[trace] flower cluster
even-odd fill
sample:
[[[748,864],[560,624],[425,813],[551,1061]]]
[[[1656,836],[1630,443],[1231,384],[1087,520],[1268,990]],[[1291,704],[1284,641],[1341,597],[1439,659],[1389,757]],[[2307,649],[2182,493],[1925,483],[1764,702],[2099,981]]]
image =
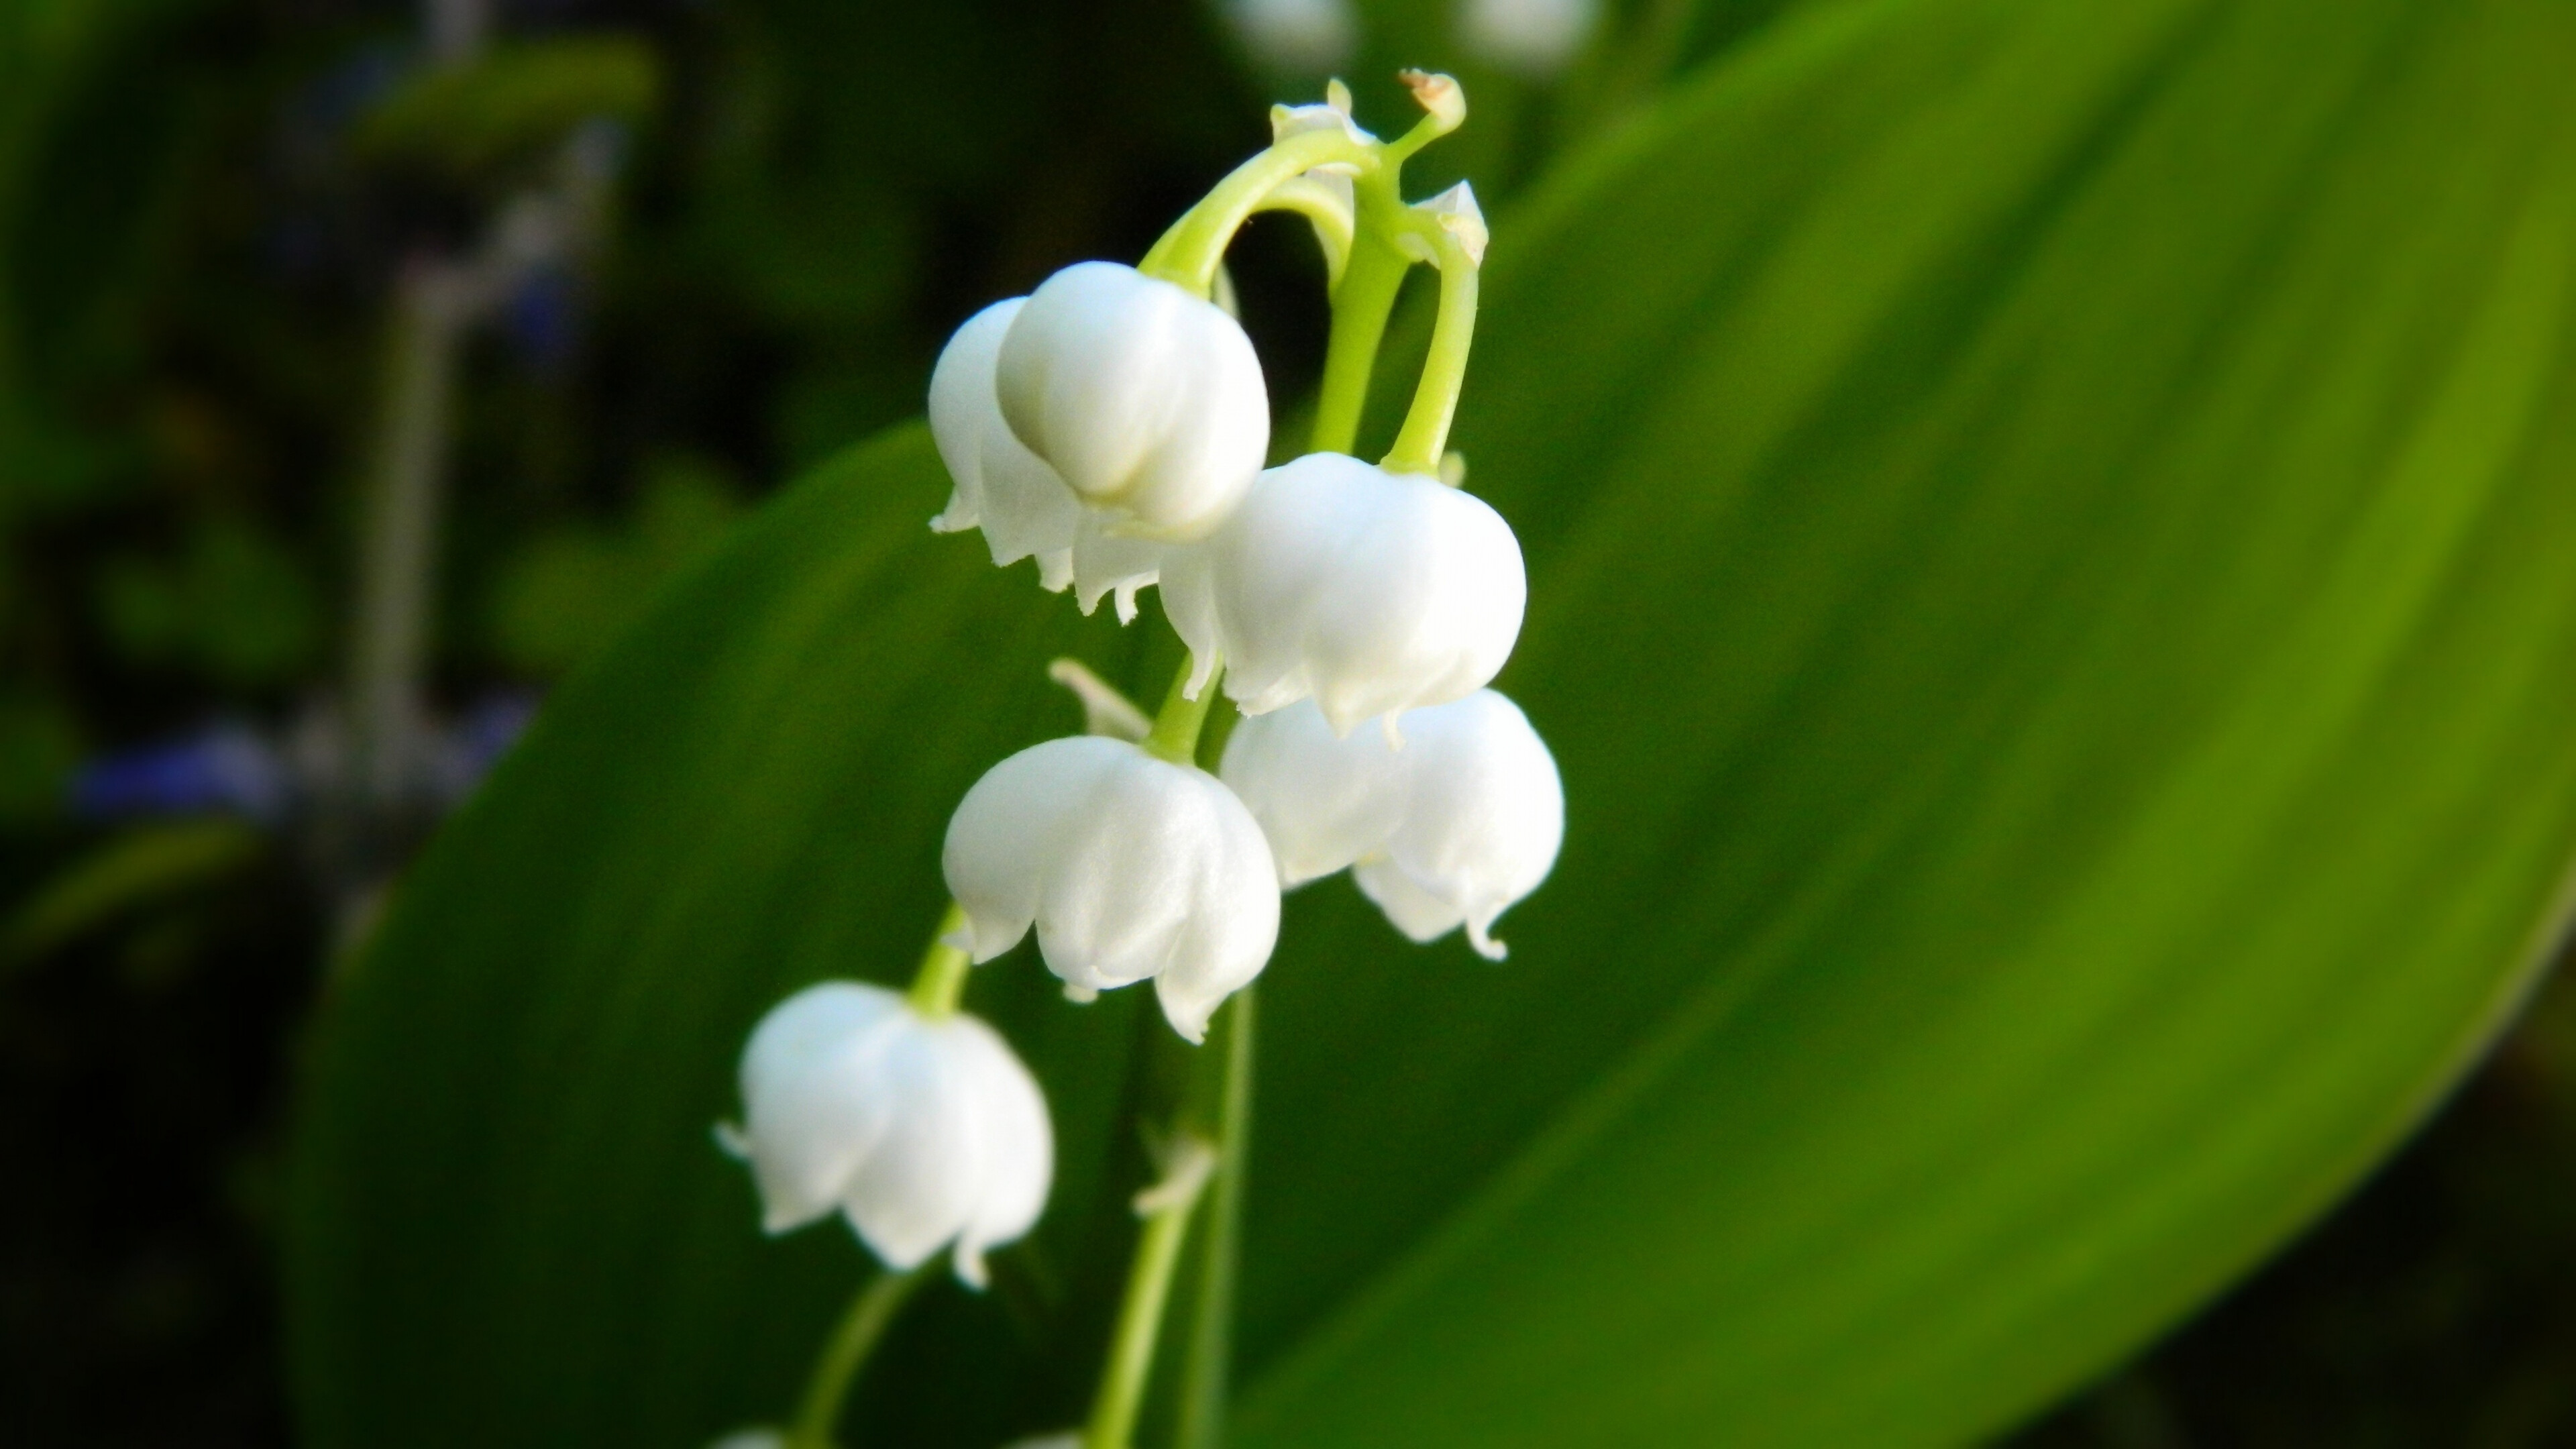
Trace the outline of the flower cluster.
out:
[[[1463,377],[1488,230],[1468,186],[1408,204],[1397,186],[1404,158],[1462,122],[1466,103],[1448,77],[1407,73],[1426,118],[1392,144],[1357,127],[1338,82],[1323,105],[1274,108],[1273,141],[1182,217],[1137,266],[1086,260],[970,317],[943,350],[930,385],[930,426],[954,487],[935,531],[980,530],[996,566],[1034,558],[1041,585],[1134,621],[1140,590],[1156,586],[1190,662],[1153,720],[1077,665],[1060,660],[1056,675],[1082,695],[1092,732],[1031,745],[990,768],[955,809],[941,856],[953,908],[910,996],[848,982],[814,987],[776,1008],[754,1033],[741,1068],[747,1124],[726,1141],[751,1162],[773,1232],[840,1210],[885,1263],[907,1270],[951,1243],[959,1276],[982,1283],[982,1250],[1025,1233],[1043,1205],[1053,1155],[1038,1085],[992,1030],[955,1007],[966,973],[1036,935],[1039,955],[1075,1001],[1150,979],[1171,1028],[1200,1044],[1220,1007],[1265,969],[1279,934],[1282,891],[1345,868],[1398,931],[1423,943],[1462,929],[1476,951],[1500,960],[1495,920],[1546,878],[1564,836],[1564,797],[1554,759],[1519,707],[1489,687],[1517,642],[1527,597],[1521,548],[1503,516],[1463,489],[1464,463],[1444,447]],[[1305,454],[1272,468],[1268,384],[1252,342],[1217,298],[1222,251],[1250,214],[1267,209],[1303,214],[1324,248],[1335,317],[1313,443]],[[1414,264],[1437,268],[1441,302],[1414,402],[1388,454],[1373,464],[1353,454],[1362,397],[1397,287]],[[1180,1221],[1217,1157],[1203,1149],[1138,1207]],[[1220,693],[1243,715],[1213,774],[1200,763],[1201,728]],[[1094,1436],[1116,1441],[1117,1395],[1104,1395]]]
[[[1227,313],[1190,289],[1188,265],[1166,255],[1165,273],[1087,261],[969,319],[944,352],[933,387],[932,428],[956,489],[936,529],[982,528],[997,565],[1035,555],[1046,587],[1077,586],[1086,611],[1111,591],[1132,620],[1136,591],[1156,583],[1193,663],[1180,700],[1197,703],[1216,680],[1248,719],[1218,777],[1143,744],[1093,738],[1049,741],[1004,761],[972,789],[951,824],[943,863],[980,963],[1036,931],[1043,960],[1079,994],[1153,978],[1172,1026],[1196,1042],[1218,1003],[1262,969],[1276,935],[1279,889],[1346,867],[1406,934],[1425,940],[1460,927],[1490,956],[1492,920],[1546,875],[1562,835],[1562,800],[1552,760],[1517,708],[1485,688],[1510,656],[1527,594],[1519,543],[1499,513],[1441,476],[1440,449],[1458,378],[1431,378],[1395,453],[1376,465],[1328,448],[1261,471],[1269,441],[1265,383],[1248,338]],[[1298,152],[1271,182],[1347,258],[1366,180],[1390,150],[1353,124],[1340,96],[1331,104],[1278,110],[1272,155]],[[1469,187],[1412,206],[1384,247],[1452,274],[1478,268],[1488,237]],[[1452,82],[1416,78],[1435,126],[1463,113]],[[1429,723],[1423,749],[1403,749],[1407,711]],[[1352,744],[1353,729],[1372,719],[1382,740]]]

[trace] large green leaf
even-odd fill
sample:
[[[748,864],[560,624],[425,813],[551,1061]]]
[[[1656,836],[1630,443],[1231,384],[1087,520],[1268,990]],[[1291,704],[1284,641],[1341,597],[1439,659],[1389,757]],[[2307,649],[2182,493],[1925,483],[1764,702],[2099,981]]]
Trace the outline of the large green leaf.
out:
[[[1403,946],[1340,881],[1296,895],[1269,975],[1245,1249],[1238,1438],[1249,1445],[1934,1444],[1974,1439],[2103,1365],[2245,1267],[2383,1152],[2494,1029],[2556,927],[2576,824],[2576,374],[2569,347],[2576,259],[2575,12],[2551,2],[1922,0],[1809,8],[1560,178],[1498,236],[1460,443],[1530,554],[1533,611],[1505,683],[1559,750],[1570,832],[1558,877],[1504,923],[1510,963]],[[935,916],[941,822],[983,764],[1072,720],[1039,671],[1065,648],[1146,689],[1172,655],[1157,623],[1121,634],[920,529],[943,486],[924,440],[908,430],[824,471],[767,512],[553,701],[522,750],[425,860],[320,1035],[299,1152],[293,1306],[306,1423],[314,1444],[686,1444],[782,1409],[861,1256],[839,1232],[760,1241],[746,1182],[707,1144],[743,1033],[768,1002],[820,974],[902,975]],[[1144,1172],[1123,1112],[1159,1028],[1128,993],[1066,1007],[1025,952],[979,973],[973,993],[1048,1083],[1065,1150],[1050,1216],[987,1297],[925,1296],[862,1391],[852,1442],[985,1446],[1077,1416],[1131,1231],[1119,1203]]]

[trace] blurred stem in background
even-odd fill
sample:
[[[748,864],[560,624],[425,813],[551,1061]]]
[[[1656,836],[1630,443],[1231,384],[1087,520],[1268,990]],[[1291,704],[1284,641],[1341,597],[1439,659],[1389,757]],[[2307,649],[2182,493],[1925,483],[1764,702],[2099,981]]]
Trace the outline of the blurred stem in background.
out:
[[[833,1436],[851,1383],[884,1335],[905,1301],[941,1260],[935,1259],[908,1271],[881,1270],[858,1290],[818,1360],[794,1422],[786,1437],[784,1449],[833,1449]]]
[[[487,39],[490,25],[490,0],[427,0],[424,9],[425,32],[429,52],[434,62],[441,65],[468,63],[480,53]]]
[[[1219,1162],[1218,1150],[1186,1130],[1175,1137],[1165,1154],[1163,1180],[1136,1198],[1135,1207],[1146,1218],[1094,1407],[1081,1441],[1082,1449],[1130,1449],[1157,1345],[1165,1305],[1193,1212]]]
[[[1182,1449],[1222,1449],[1231,1390],[1235,1305],[1254,1081],[1257,985],[1246,985],[1223,1008],[1212,1050],[1220,1054],[1217,1154],[1198,1260],[1198,1272],[1179,1382],[1180,1406],[1174,1441]]]
[[[377,437],[363,505],[346,701],[346,755],[333,800],[327,802],[320,866],[330,893],[338,953],[343,959],[362,941],[385,886],[436,807],[428,777],[434,772],[427,693],[455,418],[456,378],[468,337],[534,270],[579,262],[596,248],[618,149],[615,136],[596,120],[575,125],[544,184],[514,194],[488,223],[475,252],[461,260],[424,247],[402,265],[391,302]],[[438,71],[466,72],[485,55],[489,0],[428,0],[423,17],[429,52]]]
[[[421,256],[405,269],[395,287],[377,457],[370,473],[361,535],[348,690],[348,764],[342,808],[349,814],[357,857],[333,871],[336,936],[345,951],[361,934],[383,883],[382,862],[369,858],[371,843],[407,805],[422,723],[439,526],[450,450],[452,397],[460,343],[476,309],[473,278],[465,268],[433,256]],[[479,9],[474,0],[432,0],[433,35],[456,27],[438,23],[448,10]]]
[[[387,873],[377,845],[406,804],[424,716],[424,691],[438,554],[438,535],[451,448],[453,396],[460,344],[478,309],[475,279],[467,268],[427,251],[408,258],[397,280],[391,305],[375,457],[366,477],[346,702],[347,753],[337,812],[344,822],[336,860],[326,860],[338,953],[345,957],[364,934]],[[486,0],[424,0],[423,29],[432,64],[446,69],[468,67],[485,48],[489,17]]]

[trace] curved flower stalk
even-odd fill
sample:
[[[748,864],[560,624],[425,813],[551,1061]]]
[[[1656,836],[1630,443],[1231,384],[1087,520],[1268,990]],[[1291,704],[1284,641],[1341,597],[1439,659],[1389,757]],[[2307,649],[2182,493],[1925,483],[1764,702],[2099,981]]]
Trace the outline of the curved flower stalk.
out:
[[[1226,693],[1251,716],[1312,697],[1337,735],[1370,716],[1383,716],[1392,735],[1401,712],[1460,699],[1487,684],[1509,657],[1527,602],[1523,560],[1512,530],[1488,504],[1421,474],[1393,473],[1342,454],[1315,453],[1266,472],[1227,524],[1205,543],[1167,554],[1162,581],[1167,611],[1196,660],[1227,659]],[[1189,688],[1205,686],[1203,663]]]
[[[861,982],[835,981],[808,987],[771,1010],[754,1030],[739,1068],[745,1125],[723,1132],[725,1145],[750,1164],[763,1202],[763,1227],[773,1235],[792,1230],[839,1209],[869,1248],[894,1271],[910,1271],[953,1242],[956,1273],[971,1286],[985,1286],[984,1250],[1019,1239],[1037,1221],[1053,1176],[1053,1138],[1043,1094],[1026,1068],[988,1025],[965,1013],[928,1014],[899,992]]]
[[[1404,748],[1393,749],[1379,730],[1338,737],[1315,704],[1301,704],[1243,722],[1229,741],[1220,773],[1259,821],[1273,848],[1283,888],[1350,867],[1359,886],[1408,937],[1426,943],[1463,926],[1474,948],[1489,959],[1502,960],[1506,950],[1490,934],[1495,919],[1542,884],[1557,858],[1564,832],[1564,793],[1553,757],[1517,705],[1495,690],[1486,690],[1409,715]]]
[[[1035,927],[1043,960],[1078,994],[1153,980],[1166,1017],[1181,1036],[1198,1043],[1216,1006],[1262,971],[1275,943],[1280,915],[1276,868],[1263,832],[1230,789],[1202,770],[1155,757],[1139,745],[1099,735],[1050,740],[1002,760],[971,789],[952,818],[942,856],[948,886],[966,914],[971,955],[978,964],[1007,952]]]

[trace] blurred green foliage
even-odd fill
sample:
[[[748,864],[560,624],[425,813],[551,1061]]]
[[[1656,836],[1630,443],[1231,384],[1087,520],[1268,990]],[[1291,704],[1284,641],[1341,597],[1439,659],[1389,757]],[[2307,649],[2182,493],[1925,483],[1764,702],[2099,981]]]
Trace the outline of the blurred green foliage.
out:
[[[0,695],[0,828],[21,827],[50,817],[59,808],[63,782],[78,757],[78,735],[63,702],[41,695],[12,692]]]
[[[605,34],[504,42],[463,63],[416,71],[368,111],[354,137],[358,153],[366,158],[431,166],[469,182],[535,160],[578,125],[603,120],[637,124],[655,113],[661,86],[657,55],[637,36]]]
[[[658,583],[709,548],[739,514],[738,489],[721,469],[697,459],[663,459],[650,469],[631,517],[612,525],[572,524],[532,536],[504,565],[493,590],[491,628],[493,653],[514,669],[534,677],[556,675],[600,647],[639,611]]]
[[[161,897],[233,874],[262,848],[257,831],[244,822],[219,819],[146,827],[129,834],[82,861],[24,904],[0,928],[0,971],[54,951],[120,913],[138,898]]]
[[[244,689],[303,680],[316,663],[325,628],[323,604],[310,578],[281,544],[234,519],[203,524],[185,537],[182,557],[164,562],[130,555],[105,560],[97,578],[97,607],[104,633],[120,656],[145,667],[178,665],[196,668],[220,684]]]

